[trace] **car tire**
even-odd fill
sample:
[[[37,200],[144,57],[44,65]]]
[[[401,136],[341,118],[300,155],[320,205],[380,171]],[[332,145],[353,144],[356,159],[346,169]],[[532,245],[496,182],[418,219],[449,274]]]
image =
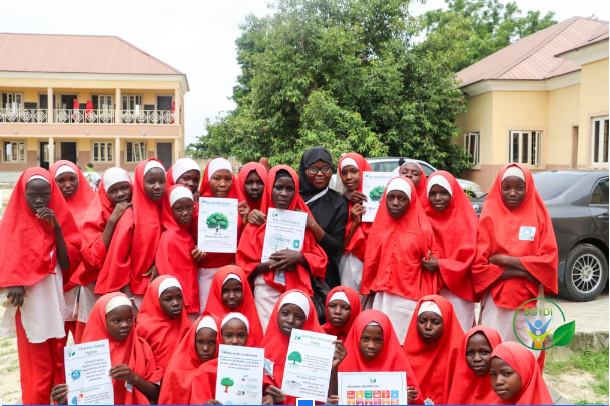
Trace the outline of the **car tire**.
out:
[[[590,244],[580,244],[571,250],[567,257],[564,275],[563,288],[559,295],[569,300],[580,302],[584,302],[593,300],[602,292],[606,285],[608,278],[608,261],[604,253],[595,246]]]

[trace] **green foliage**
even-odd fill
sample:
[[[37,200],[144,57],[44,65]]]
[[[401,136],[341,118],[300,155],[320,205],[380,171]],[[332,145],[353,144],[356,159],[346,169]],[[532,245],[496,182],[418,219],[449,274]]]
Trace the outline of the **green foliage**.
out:
[[[385,190],[384,186],[379,185],[372,189],[369,195],[371,199],[371,200],[376,202],[381,200],[383,196]]]
[[[206,225],[211,229],[215,229],[217,233],[222,229],[225,230],[229,227],[229,219],[223,214],[218,212],[209,216],[206,221]]]
[[[228,377],[225,377],[221,379],[220,385],[225,386],[225,393],[228,393],[228,388],[234,385],[234,381]]]
[[[296,351],[294,351],[287,357],[288,361],[292,361],[293,362],[293,366],[297,362],[301,363],[302,362],[302,358],[300,353]]]

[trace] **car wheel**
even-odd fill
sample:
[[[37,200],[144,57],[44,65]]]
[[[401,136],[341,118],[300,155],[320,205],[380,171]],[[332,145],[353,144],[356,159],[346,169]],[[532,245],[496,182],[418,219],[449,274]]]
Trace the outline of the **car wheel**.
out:
[[[581,302],[591,301],[597,297],[605,287],[608,276],[608,262],[603,252],[593,245],[589,244],[578,244],[567,256],[564,278],[564,289],[560,292],[563,297],[570,300]]]

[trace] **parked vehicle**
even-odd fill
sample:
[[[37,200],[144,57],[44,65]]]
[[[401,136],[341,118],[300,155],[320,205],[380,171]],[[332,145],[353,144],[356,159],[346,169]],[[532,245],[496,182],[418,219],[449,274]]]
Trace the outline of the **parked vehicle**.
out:
[[[608,221],[609,179],[608,171],[555,170],[533,174],[535,185],[546,205],[552,220],[559,251],[559,265],[558,270],[559,292],[562,297],[575,301],[590,301],[597,297],[604,289],[608,280],[608,257],[609,225]],[[471,200],[474,210],[480,215],[486,196]]]

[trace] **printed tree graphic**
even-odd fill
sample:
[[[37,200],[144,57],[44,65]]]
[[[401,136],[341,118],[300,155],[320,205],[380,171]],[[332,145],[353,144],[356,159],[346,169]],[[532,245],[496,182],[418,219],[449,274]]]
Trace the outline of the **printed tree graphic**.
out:
[[[218,212],[209,216],[206,221],[206,225],[211,229],[215,229],[217,234],[219,233],[220,229],[226,230],[229,225],[229,219],[223,214]]]
[[[302,358],[300,353],[296,351],[294,351],[288,356],[288,360],[293,362],[293,365],[297,364],[295,363],[297,362],[301,363],[302,362]]]
[[[228,388],[234,385],[234,381],[228,377],[223,377],[220,383],[220,384],[225,387],[225,389],[224,393],[228,393]]]
[[[379,185],[372,189],[369,195],[372,201],[376,202],[380,201],[384,193],[385,189],[385,187],[381,185]]]

